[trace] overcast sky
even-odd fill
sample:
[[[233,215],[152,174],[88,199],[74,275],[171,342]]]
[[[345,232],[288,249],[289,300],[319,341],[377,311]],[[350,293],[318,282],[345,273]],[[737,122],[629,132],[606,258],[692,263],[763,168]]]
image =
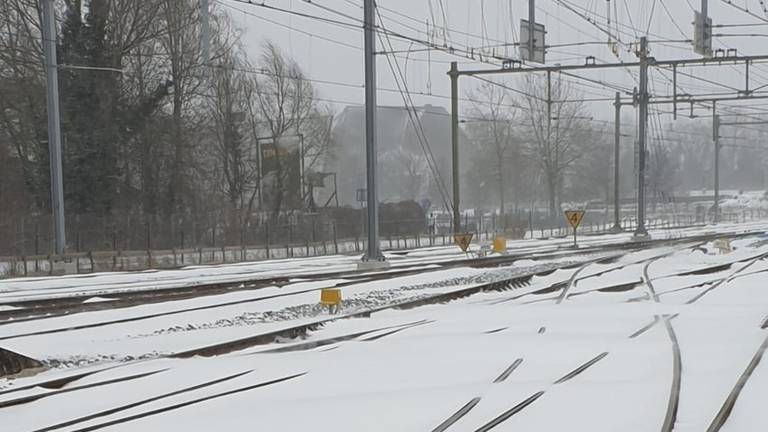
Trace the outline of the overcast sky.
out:
[[[617,58],[607,45],[608,35],[565,7],[563,3],[571,5],[596,21],[601,28],[607,28],[605,18],[609,5],[612,19],[612,34],[618,33],[623,44],[633,43],[647,31],[651,44],[652,55],[659,59],[696,58],[689,43],[671,42],[692,38],[693,8],[699,9],[702,0],[537,0],[536,20],[547,27],[547,46],[586,42],[594,45],[555,47],[548,49],[547,64],[581,64],[588,55],[595,56],[598,62],[636,61],[635,57],[624,44]],[[273,10],[232,0],[213,0],[216,6],[228,11],[244,31],[243,42],[252,58],[257,58],[261,43],[268,39],[277,43],[300,64],[310,79],[360,86],[355,88],[331,84],[315,83],[320,97],[334,103],[338,110],[346,103],[363,103],[362,29],[342,26]],[[387,30],[420,39],[428,39],[426,22],[438,24],[439,33],[446,31],[447,43],[461,50],[481,51],[482,46],[512,44],[518,42],[520,19],[528,16],[528,0],[379,0],[379,7]],[[416,103],[449,106],[449,80],[446,74],[451,60],[459,60],[461,69],[497,67],[436,51],[411,53],[407,62],[401,53],[397,62],[407,73],[407,83]],[[684,76],[679,77],[679,86],[691,93],[727,92],[743,88],[745,79],[743,68],[727,67],[689,68],[685,71],[720,85]],[[362,0],[313,0],[314,5],[302,0],[266,0],[267,5],[320,17],[360,24],[317,5],[351,16],[362,18]],[[768,23],[726,4],[723,0],[709,0],[709,10],[715,24],[763,24],[755,27],[715,28],[715,34],[768,34]],[[715,38],[715,48],[736,47],[742,55],[768,54],[768,36],[737,37],[724,36]],[[378,57],[379,101],[380,105],[403,105],[398,92],[386,90],[396,88],[392,73],[383,55]],[[583,72],[584,76],[630,88],[635,85],[636,70],[618,69]],[[612,97],[615,91],[590,82],[579,82],[579,89],[586,98]],[[661,72],[653,72],[653,89],[656,94],[671,94],[671,83]],[[589,106],[596,118],[611,119],[611,102],[590,102]],[[768,63],[752,69],[752,87],[768,84]],[[733,0],[734,5],[745,6],[756,16],[766,17],[759,0]],[[519,54],[516,46],[497,47],[495,54],[518,58]],[[471,78],[461,78],[461,92],[464,97],[479,82]],[[425,47],[391,38],[395,50]],[[493,79],[515,86],[514,79],[494,75]],[[432,40],[442,45],[444,37],[438,33]],[[443,9],[447,23],[443,25]]]

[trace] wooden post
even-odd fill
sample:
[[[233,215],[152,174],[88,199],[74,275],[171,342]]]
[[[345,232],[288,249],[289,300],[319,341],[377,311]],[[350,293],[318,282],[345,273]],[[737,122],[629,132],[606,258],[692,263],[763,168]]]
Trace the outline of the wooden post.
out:
[[[39,272],[39,259],[37,258],[39,255],[39,226],[36,222],[35,227],[35,272]],[[25,277],[27,272],[26,269],[26,258],[25,260]]]
[[[332,221],[333,242],[334,244],[334,250],[335,254],[338,254],[338,243],[337,236],[336,223]]]
[[[267,221],[264,226],[265,228],[265,239],[266,259],[269,260],[270,258],[270,237],[269,222]]]
[[[146,224],[146,249],[147,251],[151,250],[151,222],[148,221]]]

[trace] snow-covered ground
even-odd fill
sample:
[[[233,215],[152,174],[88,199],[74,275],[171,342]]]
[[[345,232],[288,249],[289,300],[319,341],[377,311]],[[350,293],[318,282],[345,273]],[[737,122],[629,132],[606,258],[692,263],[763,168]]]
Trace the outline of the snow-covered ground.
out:
[[[48,277],[18,278],[0,280],[0,305],[34,296],[38,298],[75,295],[97,296],[109,293],[139,290],[173,288],[203,284],[250,281],[280,277],[295,278],[355,270],[359,260],[358,256],[336,255],[332,256],[274,260],[210,266],[193,266],[175,270],[151,270],[135,272],[117,272]],[[393,269],[427,265],[467,258],[456,246],[417,249],[387,254]],[[671,230],[654,230],[650,233],[655,239],[678,238],[720,231],[727,232],[765,232],[768,228],[768,221],[738,224],[721,224],[717,227],[710,226]],[[572,245],[572,238],[539,240],[511,240],[506,243],[511,253],[526,253],[545,252]],[[594,236],[582,236],[579,241],[580,246],[592,246],[623,243],[632,240],[632,232]],[[471,246],[475,252],[481,248],[476,244]]]
[[[733,198],[726,199],[721,202],[721,208],[725,211],[754,210],[768,210],[768,192],[764,191],[748,191],[746,192],[737,192],[733,194]]]
[[[533,278],[529,285],[502,292],[486,292],[444,304],[378,312],[368,318],[340,319],[311,332],[307,338],[249,347],[211,358],[176,359],[164,355],[250,336],[326,318],[317,304],[317,287],[345,283],[344,279],[319,282],[299,279],[300,272],[324,270],[321,264],[344,266],[348,256],[308,260],[311,271],[294,261],[271,263],[263,272],[289,273],[297,280],[285,286],[0,325],[0,346],[44,360],[53,368],[34,376],[0,380],[0,423],[3,431],[80,430],[138,431],[170,430],[389,431],[658,431],[665,419],[673,376],[673,345],[664,324],[667,319],[676,333],[683,365],[675,431],[705,431],[768,333],[761,327],[768,311],[768,260],[759,259],[768,252],[768,243],[762,234],[733,241],[731,254],[717,254],[713,244],[668,246],[633,252],[609,261],[565,268]],[[498,269],[454,268],[385,280],[354,283],[343,286],[348,312],[504,279],[574,258],[546,262],[521,261]],[[768,431],[768,418],[761,407],[768,393],[768,364],[761,363],[744,388],[723,431]],[[25,287],[77,289],[77,281],[102,283],[82,286],[83,291],[157,282],[165,272],[100,275],[91,278],[41,279]],[[181,270],[167,277],[178,282],[186,270],[227,279],[242,266]],[[95,372],[58,388],[33,384],[86,371]],[[408,257],[420,265],[449,256],[422,250]],[[539,290],[570,280],[567,295]],[[588,240],[608,243],[627,239],[624,234]],[[660,301],[655,301],[645,278],[649,277]],[[14,285],[3,295],[11,295],[20,288]],[[701,271],[719,264],[718,272]]]

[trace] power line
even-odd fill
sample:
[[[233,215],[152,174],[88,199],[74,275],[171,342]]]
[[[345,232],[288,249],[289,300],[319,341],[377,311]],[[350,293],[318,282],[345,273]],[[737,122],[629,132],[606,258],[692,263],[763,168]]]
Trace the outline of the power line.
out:
[[[380,29],[385,35],[408,40],[412,42],[421,44],[433,49],[441,51],[445,51],[443,47],[438,47],[433,43],[410,37],[385,29]],[[344,18],[359,22],[358,18],[349,15],[326,6],[304,0],[308,4],[321,8],[321,9],[335,14]],[[273,10],[297,15],[306,18],[312,18],[316,16],[286,9],[269,6],[268,8]],[[356,24],[326,18],[322,18],[323,21],[352,28],[359,28]],[[231,0],[255,6],[266,7],[265,5],[247,0]],[[474,59],[475,53],[471,47],[469,51],[463,51]],[[569,75],[575,78],[588,81],[596,82],[596,81],[574,75]],[[619,87],[615,85],[609,85],[605,83],[599,82],[601,84],[614,89]],[[449,48],[450,54],[455,55],[456,48]],[[480,62],[487,62],[481,58]],[[620,90],[627,92],[626,88]],[[476,54],[482,57],[481,53]],[[497,55],[495,58],[500,59]]]
[[[418,43],[426,45],[430,49],[435,49],[432,43],[428,41],[424,41],[416,38],[412,38],[395,32],[390,31],[386,29],[382,29],[385,35],[404,39],[409,40],[413,43]],[[684,75],[707,83],[724,87],[735,90],[737,88],[716,82],[700,77],[690,74],[680,73]],[[327,7],[310,3],[316,6],[320,6],[324,9],[337,14],[344,17],[358,21],[357,19],[348,15]],[[576,11],[576,13],[580,15],[588,21],[602,30],[603,30],[596,21],[591,19],[587,16]],[[621,88],[614,85],[612,86],[608,83],[600,81],[593,80],[592,82],[594,82],[605,87],[612,88]],[[675,21],[662,1],[662,5],[667,12],[674,24],[683,35],[684,34]],[[424,96],[435,97],[447,98],[448,96],[427,94],[423,94]],[[576,75],[572,76],[576,79],[585,80],[590,80]],[[560,0],[556,0],[562,5],[567,6],[564,1]],[[580,45],[593,44],[591,42],[578,43]],[[315,17],[307,14],[302,14],[302,16],[311,17]],[[240,2],[251,4],[255,3],[242,1]],[[380,19],[382,19],[381,13],[379,12]],[[626,91],[625,87],[620,90]],[[329,19],[324,18],[325,21],[329,21]],[[624,25],[622,24],[617,22],[617,25]],[[575,9],[569,8],[570,10],[575,11]],[[633,28],[636,32],[636,29],[634,29],[634,25],[630,28]],[[283,10],[284,11],[292,12],[293,11]],[[347,0],[348,3],[352,4],[351,2]],[[350,23],[346,23],[346,25],[350,25]],[[483,36],[483,38],[487,38],[487,36]],[[631,21],[631,14],[629,14],[630,18]],[[472,36],[477,37],[477,34]],[[414,29],[411,25],[410,28]],[[684,40],[679,42],[685,42]],[[387,89],[390,91],[393,89]],[[417,29],[419,32],[421,31]]]
[[[220,69],[232,70],[249,74],[268,76],[278,76],[284,78],[295,78],[291,76],[279,75],[261,69],[254,69],[242,67],[236,67],[221,65],[209,65],[209,67]],[[302,77],[301,79],[308,82],[324,85],[330,85],[360,90],[364,90],[364,85],[337,81],[310,78]],[[408,92],[412,95],[450,100],[450,96],[441,94],[420,92],[412,90]],[[388,88],[384,87],[378,87],[377,91],[392,93],[400,93],[399,89]],[[475,103],[488,103],[471,98],[461,97],[460,100]],[[520,108],[516,105],[509,105],[509,107]]]
[[[400,92],[406,107],[411,122],[416,132],[417,138],[425,155],[428,165],[434,177],[438,187],[441,197],[448,212],[454,210],[455,203],[452,203],[441,175],[436,161],[431,149],[422,124],[418,116],[415,112],[415,107],[409,94],[405,78],[401,71],[396,59],[394,59],[394,65],[388,54],[386,58],[399,89],[404,90]],[[386,36],[388,45],[392,48],[391,40]],[[402,87],[397,78],[399,74],[402,81]],[[379,33],[379,39],[383,41],[381,35]],[[378,19],[382,20],[380,14]],[[410,111],[414,108],[414,112]],[[395,70],[396,65],[397,74]]]
[[[599,27],[596,20],[592,20],[588,17],[582,13],[577,11],[573,12],[580,16],[586,19],[590,23]],[[740,74],[744,76],[744,72],[738,69],[731,65],[727,65]],[[670,18],[675,26],[681,31],[681,34],[685,35],[674,20],[670,13]],[[707,82],[717,85],[722,86],[726,86],[719,83],[714,83],[712,80]],[[706,82],[708,80],[699,78],[701,77],[690,76],[696,79],[699,79]],[[766,78],[762,77],[753,71],[753,74],[763,79]],[[598,14],[593,14],[604,19],[606,19]],[[566,0],[555,0],[561,3]],[[689,2],[689,6],[691,6],[692,10],[696,10],[690,4]],[[591,13],[590,11],[586,10],[585,13]],[[573,5],[573,9],[579,6]],[[634,29],[636,34],[637,34],[637,29]],[[736,88],[730,87],[732,90]],[[630,15],[630,22],[631,20],[631,13]],[[573,11],[572,8],[568,9]],[[632,26],[634,27],[634,23]],[[680,72],[683,74],[685,73]],[[625,4],[626,6],[626,1]],[[628,6],[627,9],[628,11]]]
[[[363,28],[361,20],[330,8],[311,2],[304,1],[309,5],[319,7],[324,10],[332,11],[337,14],[345,16],[356,21],[354,22],[349,22],[310,14],[269,5],[263,3],[257,3],[251,0],[229,0],[235,2],[249,5],[287,14],[301,17],[307,19],[316,20],[343,28],[348,29],[362,30]],[[443,47],[425,40],[409,36],[393,31],[377,29],[377,32],[382,31],[393,37],[427,46],[437,51],[441,51],[449,55],[456,56],[477,61],[474,57],[476,53],[470,48],[455,47],[453,46]],[[486,60],[481,59],[478,61],[482,63],[495,64]],[[494,56],[489,56],[500,61],[505,59]]]
[[[270,19],[224,2],[223,0],[213,0],[225,7],[243,14],[269,23],[291,31],[303,34],[311,38],[315,38],[359,51],[364,49],[360,46],[351,44],[347,42],[312,33],[301,29],[286,25],[286,24]],[[445,64],[450,64],[450,61],[440,60],[430,60],[415,58],[411,58],[410,61],[427,62]],[[465,61],[464,63],[477,63],[472,61]],[[234,2],[239,0],[230,0]],[[355,29],[356,30],[360,30],[363,28]]]
[[[377,5],[380,11],[386,11],[405,19],[412,21],[419,24],[425,24],[420,20],[391,8],[381,5]],[[471,37],[480,40],[484,40],[483,36],[455,29],[456,28],[446,26],[445,28],[451,32],[465,36]],[[380,15],[389,20],[404,26],[406,26],[401,22],[389,17],[385,14],[381,13]],[[363,7],[349,0],[343,0],[347,3],[356,7]],[[496,39],[489,39],[487,40],[503,44],[507,41]],[[412,27],[405,27],[408,28],[415,29]],[[422,30],[416,30],[420,32]]]
[[[410,36],[405,35],[379,26],[375,31],[379,32],[383,31],[387,37],[394,37],[416,43],[453,55],[462,54],[464,58],[471,58],[475,61],[475,54],[481,57],[479,62],[488,63],[492,63],[482,59],[481,53],[475,53],[474,47],[464,47],[451,45],[449,46],[441,46],[429,41]],[[349,15],[331,8],[309,0],[302,0],[306,3],[340,16],[360,22],[360,20]],[[494,55],[485,55],[485,57],[503,61],[508,60],[505,58]],[[236,1],[248,1],[246,0],[233,0]],[[291,10],[284,10],[289,12]]]
[[[727,4],[738,10],[739,10],[751,16],[767,23],[768,23],[768,18],[758,15],[747,8],[735,4],[730,0],[721,0],[722,2]]]

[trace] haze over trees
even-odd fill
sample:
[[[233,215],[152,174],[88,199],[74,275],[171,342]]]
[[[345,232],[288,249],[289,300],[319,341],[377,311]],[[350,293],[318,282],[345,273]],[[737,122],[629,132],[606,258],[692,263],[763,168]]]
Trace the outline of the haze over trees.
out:
[[[517,81],[485,80],[473,91],[467,92],[462,122],[467,142],[469,160],[465,174],[469,205],[504,209],[508,212],[526,211],[536,206],[551,219],[559,219],[564,203],[582,203],[591,200],[613,203],[614,122],[601,120],[580,100],[585,98],[570,80],[556,74],[551,77],[551,106],[547,104],[546,75],[531,75]],[[711,120],[681,118],[675,122],[664,123],[652,113],[648,135],[647,180],[649,204],[652,210],[658,203],[669,203],[679,195],[712,188],[714,147]],[[766,172],[765,157],[756,146],[748,144],[766,139],[766,133],[757,129],[739,129],[727,140],[723,141],[721,152],[721,189],[766,189]],[[622,120],[620,165],[621,169],[620,188],[622,198],[634,198],[637,179],[635,155],[636,131],[633,118],[626,109]]]
[[[250,60],[238,42],[239,32],[223,12],[213,13],[210,63],[206,64],[202,56],[199,8],[195,0],[94,0],[89,2],[71,0],[59,12],[58,50],[66,211],[77,219],[81,218],[122,227],[154,225],[154,231],[173,237],[185,225],[189,232],[201,232],[191,226],[212,225],[224,220],[225,241],[237,243],[258,204],[268,205],[275,219],[282,209],[299,207],[303,196],[287,197],[289,171],[280,160],[284,152],[275,151],[273,180],[261,190],[256,140],[269,140],[280,150],[282,136],[306,134],[305,152],[311,160],[329,144],[328,121],[317,122],[326,109],[315,99],[315,89],[303,76],[300,66],[272,43],[264,44],[261,57]],[[43,215],[50,213],[45,94],[38,2],[31,0],[7,0],[0,5],[0,161],[9,167],[0,173],[0,184],[16,205],[2,207],[16,217]],[[270,201],[259,199],[258,193],[270,194]]]
[[[197,0],[69,0],[58,3],[58,50],[66,212],[69,229],[89,233],[90,248],[115,248],[113,232],[139,240],[150,230],[157,245],[172,247],[185,241],[179,233],[187,232],[186,244],[240,244],[256,224],[287,223],[289,214],[311,212],[316,204],[299,172],[321,174],[331,161],[362,152],[362,142],[351,142],[359,150],[339,149],[333,136],[357,137],[357,133],[337,134],[334,119],[345,108],[324,103],[320,90],[299,64],[273,43],[265,43],[254,57],[239,43],[241,32],[226,13],[215,8],[211,19],[210,62],[203,58],[200,12]],[[552,75],[551,105],[547,106],[546,76],[532,76],[525,80],[477,82],[462,101],[462,183],[464,207],[506,213],[536,209],[557,218],[563,202],[612,199],[613,125],[588,109],[570,77]],[[9,254],[28,249],[10,234],[30,232],[30,223],[48,230],[50,209],[45,91],[38,0],[5,0],[0,3],[0,219],[0,250]],[[391,182],[385,195],[393,200],[432,201],[431,211],[443,211],[445,182],[450,179],[449,118],[443,107],[425,104],[418,112],[434,153],[431,164],[397,107],[386,107],[386,114],[401,124],[402,130],[386,132],[401,139],[381,159],[383,177]],[[679,121],[671,125],[653,121],[649,136],[649,196],[660,203],[682,192],[712,187],[711,125],[707,120]],[[746,144],[766,137],[760,131],[739,129],[736,139],[724,143],[721,159],[723,189],[766,187],[766,155]],[[634,132],[631,116],[625,119],[621,161],[623,197],[633,197]],[[339,180],[343,204],[349,204],[363,177]],[[355,110],[350,109],[344,127],[363,128]],[[362,167],[343,167],[361,173]]]

